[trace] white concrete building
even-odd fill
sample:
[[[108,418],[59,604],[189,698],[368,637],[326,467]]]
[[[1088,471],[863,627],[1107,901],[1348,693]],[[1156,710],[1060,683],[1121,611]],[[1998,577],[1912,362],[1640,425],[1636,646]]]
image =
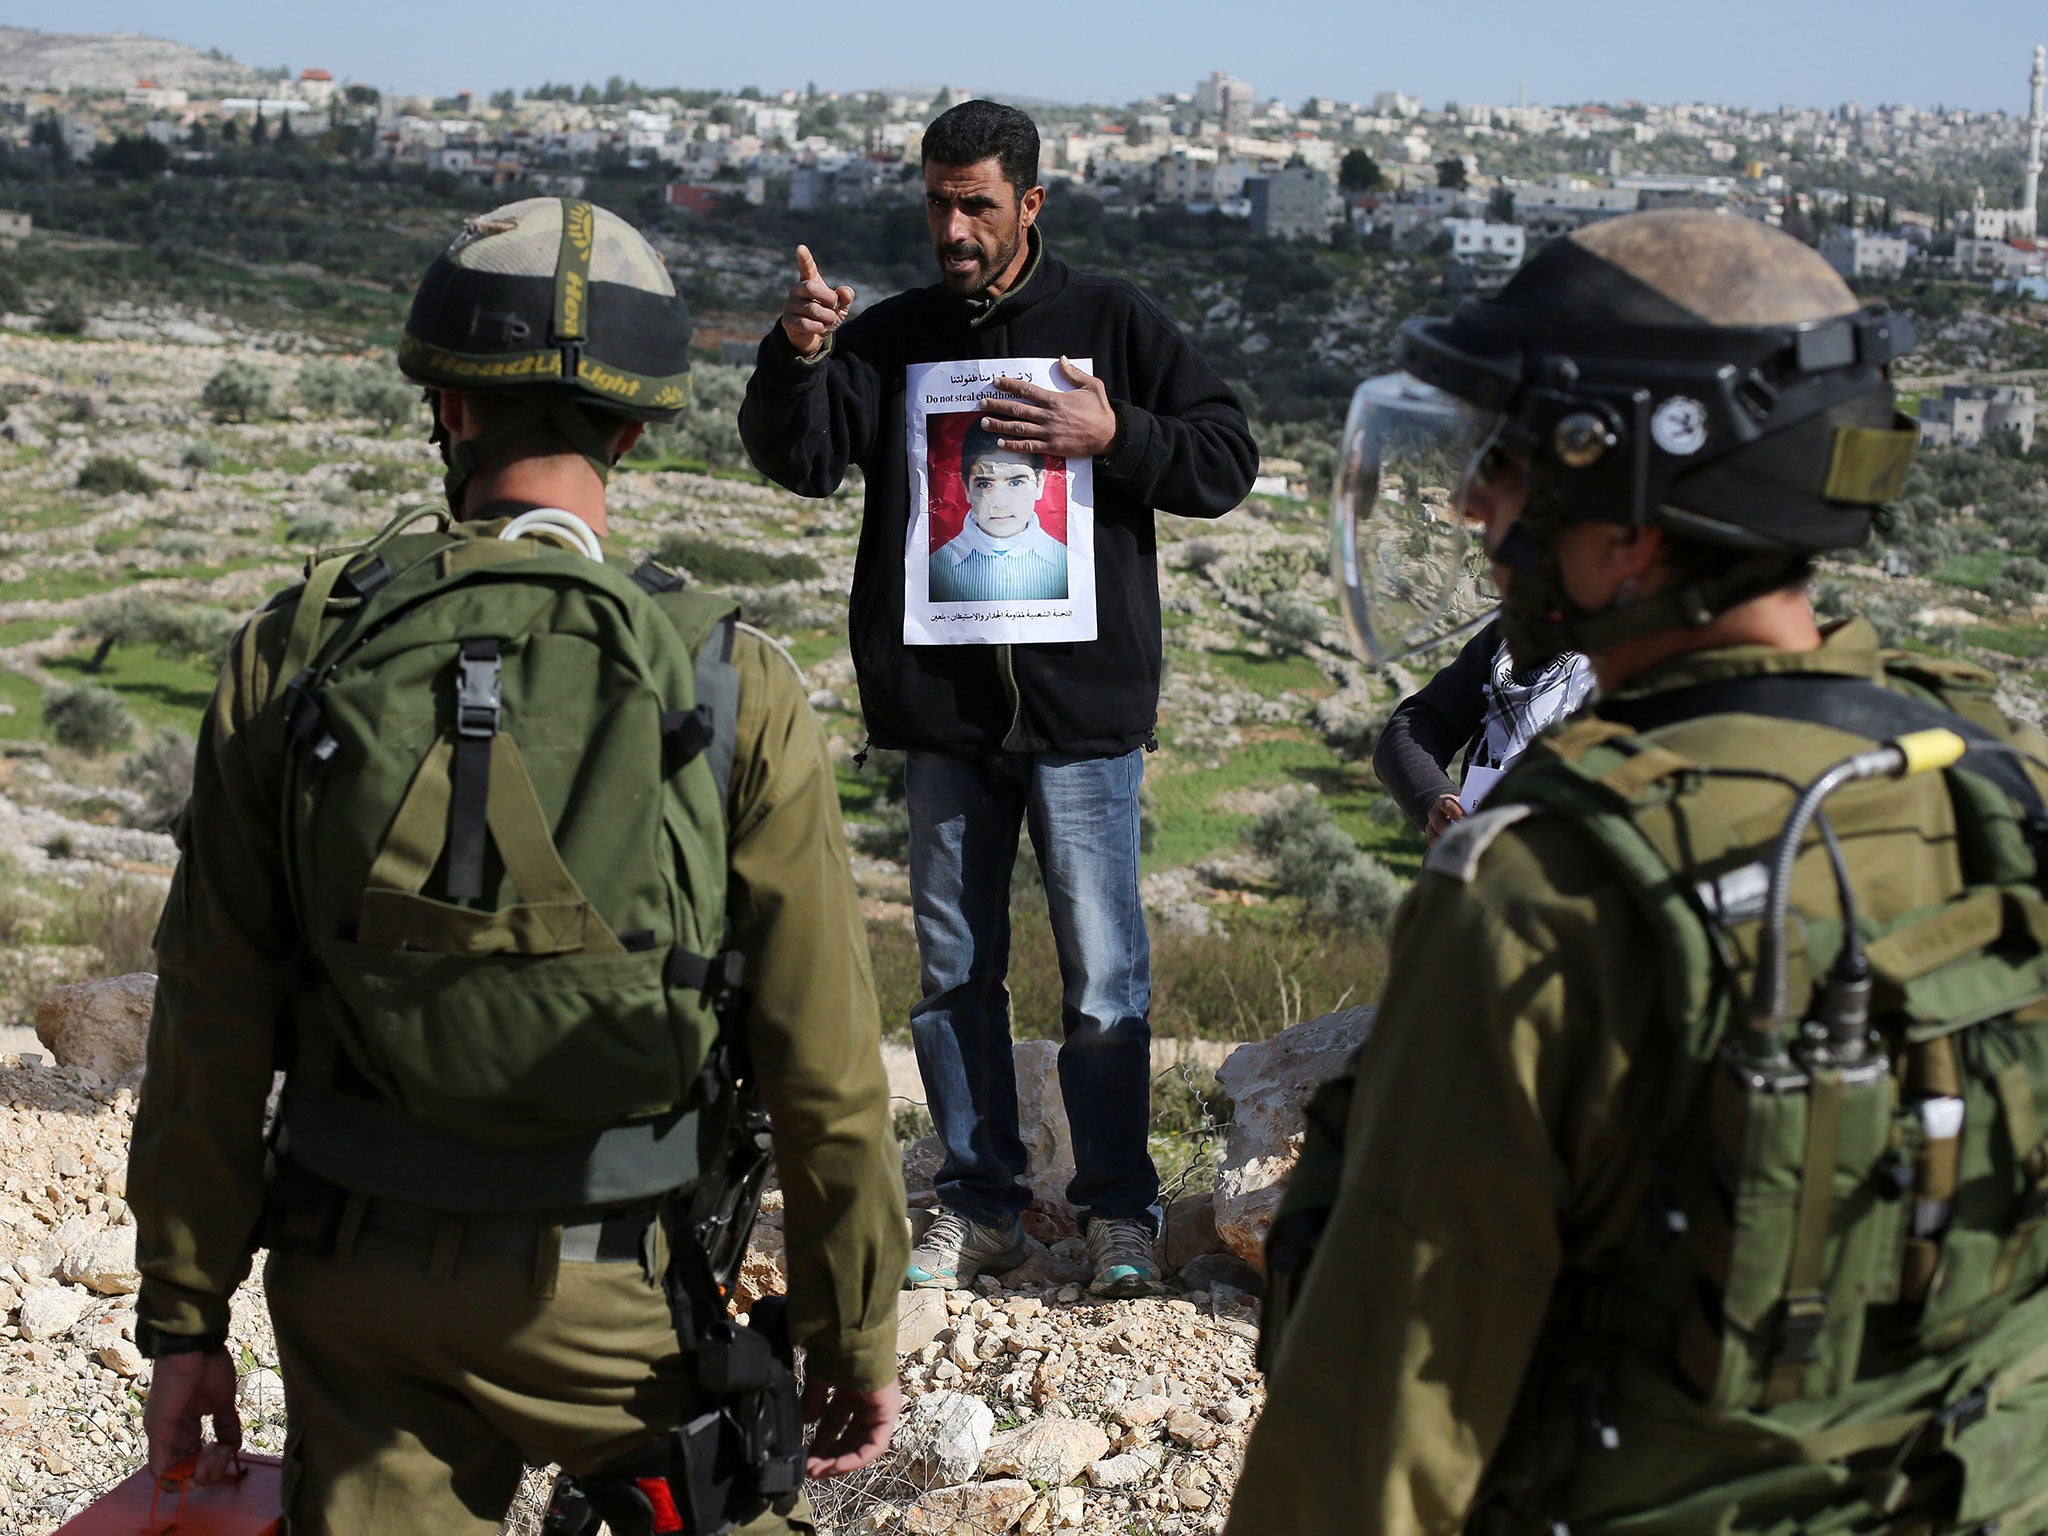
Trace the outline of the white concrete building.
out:
[[[1301,165],[1291,165],[1273,173],[1247,178],[1243,188],[1251,206],[1251,226],[1256,234],[1280,238],[1309,238],[1325,242],[1331,237],[1333,182],[1327,174]]]
[[[1824,232],[1819,242],[1819,254],[1845,278],[1888,278],[1901,276],[1912,250],[1905,236],[1837,226]]]
[[[1208,78],[1197,83],[1193,104],[1200,115],[1221,121],[1224,133],[1241,133],[1249,126],[1254,106],[1254,90],[1249,83],[1232,76],[1221,70],[1215,70]]]
[[[1526,254],[1526,231],[1518,223],[1494,223],[1483,219],[1451,217],[1440,220],[1439,229],[1452,237],[1451,258],[1466,265],[1482,268],[1512,270],[1520,266]]]
[[[1947,385],[1940,400],[1922,400],[1919,413],[1920,439],[1923,446],[1952,447],[1975,447],[2004,433],[2015,437],[2022,453],[2030,450],[2034,442],[2037,406],[2033,388],[2019,385]]]

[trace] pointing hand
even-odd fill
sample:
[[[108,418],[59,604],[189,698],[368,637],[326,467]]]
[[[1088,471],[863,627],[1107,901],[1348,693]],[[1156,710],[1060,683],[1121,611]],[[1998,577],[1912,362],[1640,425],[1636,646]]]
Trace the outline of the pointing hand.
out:
[[[786,336],[800,354],[812,356],[823,346],[825,339],[844,321],[855,296],[855,290],[848,286],[833,287],[825,283],[808,247],[800,244],[796,249],[798,280],[788,290],[780,322]]]

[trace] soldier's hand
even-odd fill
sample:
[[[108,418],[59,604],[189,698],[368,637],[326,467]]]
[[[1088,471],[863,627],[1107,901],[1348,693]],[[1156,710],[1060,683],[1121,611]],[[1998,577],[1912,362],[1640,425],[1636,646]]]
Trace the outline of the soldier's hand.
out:
[[[232,1360],[225,1349],[164,1355],[155,1362],[144,1414],[150,1472],[159,1477],[179,1463],[195,1455],[199,1457],[196,1480],[202,1483],[218,1481],[225,1475],[227,1457],[242,1446],[242,1430],[235,1402],[236,1377]],[[203,1439],[202,1418],[212,1416],[215,1441],[209,1445]]]
[[[1429,813],[1425,834],[1428,843],[1433,844],[1467,814],[1458,795],[1443,795],[1435,802]]]
[[[807,1385],[804,1398],[804,1418],[815,1423],[806,1464],[806,1475],[815,1481],[853,1472],[875,1460],[888,1445],[901,1407],[900,1385],[893,1381],[880,1390],[861,1391],[815,1380]]]
[[[855,296],[855,289],[844,286],[834,287],[824,282],[808,246],[800,245],[796,248],[798,280],[788,291],[780,322],[786,336],[797,351],[807,356],[814,355],[828,337],[844,320]]]

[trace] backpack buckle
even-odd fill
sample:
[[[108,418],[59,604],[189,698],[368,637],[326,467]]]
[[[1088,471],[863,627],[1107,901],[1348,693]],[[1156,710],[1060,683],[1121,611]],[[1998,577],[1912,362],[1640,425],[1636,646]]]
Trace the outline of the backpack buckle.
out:
[[[501,663],[498,644],[493,639],[464,642],[458,662],[456,700],[456,727],[458,735],[469,738],[489,739],[498,733],[502,716]]]
[[[1788,1296],[1785,1305],[1785,1313],[1779,1329],[1779,1341],[1773,1364],[1807,1366],[1816,1361],[1818,1340],[1827,1316],[1827,1295],[1821,1292],[1806,1292]]]

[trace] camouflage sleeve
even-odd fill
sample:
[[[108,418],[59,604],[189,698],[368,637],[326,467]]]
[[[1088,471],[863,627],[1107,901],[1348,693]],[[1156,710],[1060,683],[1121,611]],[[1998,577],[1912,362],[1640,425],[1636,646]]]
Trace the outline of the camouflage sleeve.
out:
[[[1230,1536],[1346,1530],[1385,1536],[1448,1536],[1464,1528],[1483,1474],[1506,1428],[1561,1271],[1618,1238],[1640,1196],[1614,1171],[1636,1166],[1620,1124],[1620,1082],[1655,995],[1647,927],[1600,868],[1567,838],[1506,836],[1486,859],[1484,885],[1468,883],[1436,857],[1395,925],[1385,996],[1358,1065],[1338,1200],[1286,1332],[1232,1507]]]
[[[735,651],[741,701],[731,799],[731,912],[734,942],[747,957],[748,1039],[774,1125],[775,1160],[784,1198],[792,1332],[819,1378],[864,1390],[884,1385],[895,1376],[895,1311],[908,1249],[899,1158],[890,1125],[887,1081],[881,1058],[879,1013],[827,744],[796,669],[772,642],[742,627]]]
[[[141,1319],[171,1335],[225,1333],[230,1296],[249,1270],[264,1196],[264,1114],[277,1055],[276,1022],[284,996],[280,969],[290,938],[278,833],[281,742],[268,742],[256,716],[271,695],[275,662],[282,653],[292,608],[273,605],[238,633],[200,728],[191,803],[178,828],[180,859],[156,935],[159,978],[131,1152],[128,1192],[137,1220]]]

